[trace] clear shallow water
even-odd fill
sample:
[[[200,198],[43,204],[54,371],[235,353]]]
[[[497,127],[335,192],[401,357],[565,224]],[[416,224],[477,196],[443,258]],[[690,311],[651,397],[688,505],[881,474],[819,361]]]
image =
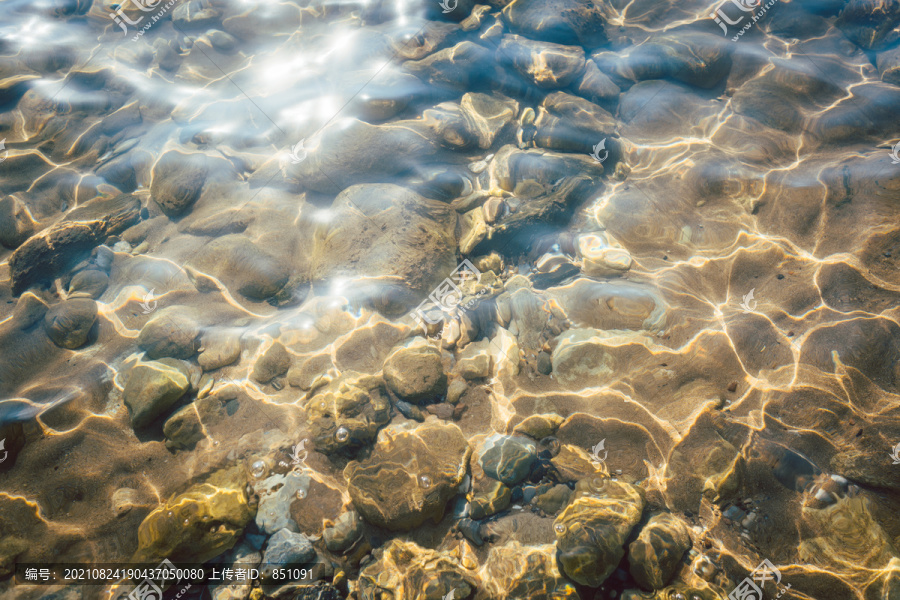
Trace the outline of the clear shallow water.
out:
[[[284,526],[310,538],[316,551],[310,597],[459,598],[620,597],[629,590],[668,586],[656,596],[725,598],[765,559],[778,569],[782,581],[763,585],[765,597],[800,598],[889,598],[898,593],[897,422],[900,340],[897,320],[898,170],[897,3],[518,3],[502,4],[181,2],[170,6],[3,2],[0,53],[0,232],[2,483],[0,575],[24,563],[258,563]],[[653,561],[637,541],[657,530],[674,557],[657,586],[649,584]],[[130,585],[66,587],[80,597],[119,597]],[[20,585],[0,582],[9,598],[41,598],[51,588]],[[193,585],[187,596],[225,598],[222,587]]]

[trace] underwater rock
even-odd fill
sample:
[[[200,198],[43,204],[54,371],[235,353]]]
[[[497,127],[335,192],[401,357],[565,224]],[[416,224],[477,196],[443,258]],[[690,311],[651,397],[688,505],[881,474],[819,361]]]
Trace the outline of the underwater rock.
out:
[[[344,470],[350,495],[357,510],[371,523],[393,531],[407,531],[420,525],[429,518],[437,522],[443,515],[447,501],[454,496],[465,475],[471,449],[458,426],[440,421],[431,420],[410,430],[398,428],[383,430],[370,456],[361,462],[352,462]]]
[[[495,65],[494,52],[482,46],[469,41],[464,41],[452,47],[440,50],[420,60],[404,62],[403,68],[428,84],[467,90],[502,79],[502,71]]]
[[[527,417],[513,428],[513,433],[524,434],[536,440],[540,440],[545,438],[554,434],[564,420],[562,416],[555,414],[540,414]]]
[[[511,486],[517,484],[529,474],[537,456],[534,443],[526,438],[510,436],[495,435],[489,437],[484,443],[479,452],[479,462],[486,475]]]
[[[200,328],[194,320],[175,307],[170,307],[159,312],[143,326],[137,340],[138,346],[147,353],[148,358],[155,359],[166,357],[187,359],[193,357],[199,347],[199,340]]]
[[[373,296],[381,297],[387,287],[429,293],[456,268],[456,216],[446,203],[429,199],[400,186],[388,184],[355,185],[337,195],[331,208],[332,220],[317,227],[315,236],[318,241],[315,249],[311,277],[314,281],[342,277],[350,280],[363,279],[359,287],[363,291],[370,289]],[[390,155],[388,148],[381,148],[376,154]],[[410,296],[406,309],[416,306]],[[365,286],[376,278],[371,289]],[[415,152],[404,148],[400,153]]]
[[[307,158],[297,165],[287,165],[288,174],[307,190],[331,194],[358,184],[381,181],[414,167],[417,161],[437,153],[439,146],[432,138],[431,130],[423,123],[418,121],[401,121],[388,124],[374,125],[355,119],[340,119],[326,126],[310,143]]]
[[[603,44],[606,40],[604,29],[604,20],[601,5],[593,0],[514,0],[503,9],[502,18],[510,28],[515,32],[534,39],[563,44],[577,43],[590,49]]]
[[[533,142],[539,147],[566,152],[575,152],[591,155],[595,145],[605,141],[605,149],[615,158],[619,154],[618,143],[612,138],[616,134],[617,124],[615,117],[600,107],[582,98],[563,92],[555,92],[548,95],[540,105],[534,125],[536,129]],[[601,151],[601,158],[606,158]]]
[[[515,35],[505,35],[499,46],[499,56],[510,58],[515,69],[528,80],[543,89],[557,89],[566,87],[582,74],[585,66],[584,50],[578,46],[565,45],[531,40]]]
[[[237,361],[241,353],[240,337],[236,334],[216,328],[202,332],[200,343],[201,350],[197,358],[198,363],[204,371],[212,371],[231,364]]]
[[[76,297],[67,299],[51,307],[45,316],[44,327],[49,338],[59,347],[69,349],[75,349],[81,347],[87,342],[90,331],[97,319],[98,311],[97,304],[93,299]]]
[[[482,149],[489,149],[495,141],[514,120],[519,110],[519,102],[500,94],[465,93],[460,102],[460,107],[471,123],[477,140],[477,146]]]
[[[849,0],[843,8],[835,24],[848,38],[863,49],[871,49],[880,48],[897,41],[899,37],[896,28],[900,21],[900,6],[893,2],[885,1]]]
[[[580,278],[567,285],[548,289],[562,306],[569,319],[578,326],[606,330],[660,331],[666,324],[668,306],[659,291],[651,286],[625,281],[617,281],[601,282],[585,278]]]
[[[270,579],[275,569],[284,568],[311,563],[316,560],[316,551],[307,536],[285,529],[280,529],[269,538],[260,568],[260,576],[264,579]]]
[[[556,534],[558,558],[565,574],[578,583],[592,587],[599,587],[616,568],[625,554],[624,544],[640,519],[645,503],[643,490],[627,483],[610,480],[604,477],[595,477],[579,481],[576,485],[573,500],[553,523]]]
[[[179,217],[190,209],[199,197],[201,193],[208,174],[208,159],[206,155],[198,153],[186,154],[172,150],[162,155],[153,167],[152,172],[152,182],[150,188],[151,195],[164,214],[170,218]]]
[[[560,384],[580,388],[603,385],[614,375],[613,360],[603,338],[596,329],[571,329],[558,336],[558,342],[551,356],[553,372]]]
[[[445,102],[423,112],[424,121],[442,143],[451,148],[460,149],[475,147],[482,149],[489,149],[494,141],[513,121],[518,111],[518,102],[503,96],[494,97],[478,93],[466,93],[459,104]]]
[[[140,217],[140,202],[135,196],[121,195],[113,198],[96,198],[71,211],[65,220],[30,238],[17,248],[9,258],[10,276],[13,288],[13,293],[17,295],[35,283],[49,280],[75,265],[89,252],[109,236],[120,233],[138,221]]]
[[[255,363],[252,371],[251,378],[258,383],[264,384],[269,382],[276,377],[283,375],[287,372],[291,364],[291,355],[282,343],[275,341]]]
[[[402,399],[418,404],[426,404],[437,399],[445,394],[447,389],[447,377],[443,370],[440,351],[419,338],[412,345],[399,348],[389,355],[384,364],[384,379],[388,387]]]
[[[32,235],[37,224],[31,217],[25,204],[14,196],[6,196],[0,200],[0,245],[9,249],[15,249]]]
[[[132,427],[136,429],[142,428],[164,413],[190,389],[190,376],[187,366],[181,361],[171,358],[164,358],[158,361],[142,361],[131,368],[123,394],[123,400],[129,411]]]
[[[690,549],[691,541],[688,527],[680,518],[668,513],[661,513],[655,515],[643,526],[637,539],[628,546],[628,557],[631,575],[643,589],[662,589],[675,573],[685,553]]]
[[[601,463],[596,462],[590,454],[579,448],[570,444],[561,444],[558,454],[551,459],[551,463],[554,469],[552,476],[557,482],[566,483],[603,475],[606,475],[606,467]]]
[[[457,379],[451,382],[448,388],[446,399],[446,402],[454,405],[458,403],[461,398],[466,392],[468,390],[468,386],[466,382]]]
[[[275,474],[254,485],[254,489],[259,496],[259,506],[256,516],[256,524],[260,531],[267,534],[272,534],[280,530],[287,529],[291,531],[298,531],[298,524],[290,517],[290,506],[296,497],[308,495],[311,480],[309,476],[292,471],[284,475]]]
[[[582,269],[585,274],[591,276],[610,276],[623,274],[631,268],[633,262],[630,253],[608,235],[598,232],[589,234],[580,235],[577,240],[577,253],[582,262]]]
[[[317,450],[329,455],[337,453],[351,454],[375,440],[378,430],[390,421],[390,403],[384,390],[381,378],[348,371],[327,385],[315,391],[306,404],[306,408],[311,433]]]
[[[138,549],[131,561],[140,563],[152,562],[167,558],[174,562],[207,561],[219,555],[233,546],[252,517],[252,513],[245,491],[246,480],[240,467],[231,467],[212,474],[206,482],[196,484],[183,493],[175,495],[151,512],[142,522],[138,531]]]
[[[289,369],[287,373],[287,380],[290,385],[305,390],[311,390],[316,384],[317,380],[324,376],[333,370],[335,366],[333,363],[330,353],[324,353],[310,356],[304,360],[300,360]]]
[[[333,523],[325,528],[323,534],[323,538],[329,551],[337,554],[341,554],[347,550],[359,539],[362,534],[362,519],[356,511],[352,510],[340,514],[342,515]]]
[[[86,298],[98,299],[108,287],[109,281],[109,276],[103,271],[96,269],[85,269],[75,274],[69,283],[68,294],[68,298]]]
[[[199,291],[206,292],[218,289],[218,284],[209,278],[214,277],[232,291],[236,291],[251,301],[262,301],[275,297],[287,287],[291,274],[291,267],[283,258],[274,256],[265,251],[245,236],[238,234],[230,234],[214,239],[203,246],[186,264],[187,273]]]
[[[476,480],[468,497],[469,505],[468,518],[478,520],[497,513],[508,508],[511,502],[511,491],[509,487],[498,481],[485,478]]]
[[[656,80],[671,78],[694,86],[706,89],[712,88],[728,75],[732,62],[728,49],[729,42],[716,35],[710,33],[681,31],[676,35],[670,34],[655,36],[634,48],[628,55],[618,59],[614,63],[615,74],[624,79],[633,81]]]
[[[205,437],[197,407],[193,403],[180,409],[167,419],[163,427],[163,432],[166,438],[166,447],[171,450],[180,449],[192,449],[196,443]]]
[[[841,496],[833,503],[818,509],[809,502],[802,507],[802,517],[806,534],[798,546],[798,558],[804,563],[825,568],[835,564],[851,564],[874,570],[883,569],[893,560],[900,558],[900,553],[881,525],[873,517],[869,500],[864,496]]]
[[[131,488],[119,488],[111,495],[111,504],[113,511],[118,518],[126,514],[131,510],[142,505],[139,499],[139,493],[135,490]]]
[[[900,48],[895,48],[887,51],[878,53],[876,62],[878,71],[882,81],[896,85],[900,85]],[[0,237],[0,242],[2,242],[2,237]]]
[[[573,492],[567,485],[558,484],[549,490],[536,496],[533,501],[534,505],[541,509],[545,513],[552,515],[558,513],[561,509],[567,505],[572,496]]]
[[[361,598],[389,598],[404,599],[419,598],[432,600],[469,598],[478,587],[478,580],[472,571],[461,566],[458,559],[449,552],[441,552],[421,547],[413,542],[394,539],[375,552],[375,559],[361,570],[359,578],[359,593]]]
[[[480,379],[486,378],[490,375],[493,364],[493,359],[488,346],[489,342],[485,341],[468,344],[458,355],[458,360],[454,371],[467,380]]]
[[[489,598],[500,600],[535,599],[558,600],[580,600],[580,596],[575,586],[564,577],[554,556],[554,548],[553,544],[531,545],[524,545],[514,540],[492,547],[484,564],[482,581]]]
[[[594,61],[589,59],[587,60],[584,72],[577,86],[577,93],[591,102],[598,103],[616,99],[622,90],[604,73],[600,70]]]

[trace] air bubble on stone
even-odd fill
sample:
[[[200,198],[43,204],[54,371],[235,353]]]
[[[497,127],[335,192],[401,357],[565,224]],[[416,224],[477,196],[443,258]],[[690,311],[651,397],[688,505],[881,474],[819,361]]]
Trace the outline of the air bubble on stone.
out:
[[[349,430],[345,427],[341,427],[337,429],[335,435],[335,439],[340,442],[344,442],[348,439],[350,434]]]
[[[307,493],[306,490],[300,489],[296,491],[296,495],[297,499],[303,500],[307,497]]]
[[[267,470],[265,462],[260,460],[254,462],[251,466],[251,474],[253,477],[258,479],[263,477],[266,473]]]
[[[560,533],[560,534],[565,532],[566,528],[563,524],[559,523],[554,526],[554,530],[558,533]]]
[[[431,478],[425,475],[423,475],[419,477],[419,480],[421,487],[426,488],[426,489],[431,487],[432,483]]]

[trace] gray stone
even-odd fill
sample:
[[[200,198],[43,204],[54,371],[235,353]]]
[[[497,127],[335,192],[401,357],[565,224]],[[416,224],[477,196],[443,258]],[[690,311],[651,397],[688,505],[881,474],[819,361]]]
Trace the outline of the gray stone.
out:
[[[499,48],[501,56],[511,58],[513,66],[521,75],[539,87],[546,89],[558,89],[567,87],[583,73],[585,66],[585,55],[582,47],[535,41],[515,35],[504,36]]]
[[[124,403],[128,407],[131,418],[132,426],[136,429],[146,426],[166,411],[186,393],[190,387],[190,375],[187,366],[180,361],[170,358],[165,358],[158,361],[141,361],[130,370],[123,394]]]
[[[190,449],[199,441],[204,438],[203,428],[196,407],[192,404],[177,410],[165,423],[163,427],[163,432],[166,438],[166,445],[170,450],[179,449]]]
[[[621,91],[619,87],[605,74],[599,69],[593,60],[587,60],[584,72],[577,86],[577,91],[579,95],[593,102],[599,102],[616,99]]]
[[[88,269],[77,272],[72,278],[69,284],[68,297],[88,297],[94,299],[99,298],[108,287],[109,279],[108,275],[103,271],[95,269]]]
[[[177,217],[188,211],[200,196],[208,173],[207,156],[198,153],[186,154],[172,150],[162,155],[154,166],[152,173],[152,182],[150,188],[151,195],[166,216]]]
[[[50,308],[45,317],[44,325],[46,333],[55,344],[61,348],[74,349],[81,347],[86,343],[91,329],[96,321],[98,312],[97,305],[93,299],[87,298],[69,298]]]
[[[485,441],[484,448],[479,457],[480,464],[487,475],[510,486],[514,486],[529,474],[537,456],[534,443],[526,438],[509,436],[493,435]]]
[[[204,332],[201,337],[201,351],[197,358],[199,364],[204,371],[211,371],[234,363],[240,357],[241,348],[239,335],[217,329],[213,329]]]
[[[316,552],[310,541],[305,535],[293,532],[282,528],[269,538],[260,568],[262,578],[267,579],[271,577],[273,569],[286,567],[292,565],[304,565],[316,561]]]
[[[443,370],[440,352],[435,348],[424,343],[420,343],[409,347],[401,348],[393,352],[387,359],[384,366],[384,375],[385,381],[389,388],[401,398],[408,401],[423,404],[436,399],[445,393],[447,389],[447,378]]]
[[[209,277],[215,278],[230,290],[238,293],[250,300],[261,301],[274,297],[282,291],[288,283],[291,275],[291,267],[285,259],[271,255],[244,235],[230,234],[215,239],[206,245],[193,257],[187,262],[187,272],[197,289],[202,292],[218,290],[218,284]]]
[[[347,550],[360,536],[362,531],[362,523],[359,514],[355,511],[351,510],[342,514],[335,522],[332,526],[326,528],[323,533],[323,537],[328,550],[335,553],[340,554]]]
[[[251,376],[253,380],[264,384],[269,382],[276,377],[283,375],[287,372],[291,364],[291,356],[282,343],[275,341],[255,363]]]
[[[195,354],[199,346],[198,337],[201,330],[193,319],[172,309],[168,309],[158,313],[144,325],[138,337],[138,346],[147,353],[148,358],[156,359],[164,357],[183,358],[190,358]]]
[[[503,9],[502,18],[513,31],[534,39],[563,44],[577,43],[590,49],[605,42],[603,11],[600,4],[592,0],[514,0]]]

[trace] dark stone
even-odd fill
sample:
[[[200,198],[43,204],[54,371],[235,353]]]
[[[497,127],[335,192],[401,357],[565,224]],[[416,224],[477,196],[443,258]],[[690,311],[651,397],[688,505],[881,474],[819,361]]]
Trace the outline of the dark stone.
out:
[[[45,317],[45,330],[52,341],[61,348],[74,349],[81,347],[87,342],[90,331],[96,321],[98,312],[97,305],[93,299],[87,298],[69,298],[50,308]]]
[[[274,342],[266,352],[255,363],[251,377],[256,381],[263,384],[270,382],[274,378],[285,374],[291,365],[291,357],[284,345],[279,342]]]
[[[503,19],[513,31],[534,39],[563,44],[577,43],[582,46],[592,49],[604,43],[606,39],[602,7],[592,0],[514,0],[503,9],[502,15]]]
[[[208,173],[207,159],[206,155],[197,153],[193,154],[185,154],[173,150],[162,155],[154,166],[150,191],[153,198],[164,213],[171,218],[180,216],[191,208],[200,195]]]
[[[138,337],[138,346],[147,353],[149,357],[155,359],[163,357],[189,358],[196,354],[199,344],[198,337],[201,329],[191,318],[173,311],[165,311],[159,313],[145,324]]]

